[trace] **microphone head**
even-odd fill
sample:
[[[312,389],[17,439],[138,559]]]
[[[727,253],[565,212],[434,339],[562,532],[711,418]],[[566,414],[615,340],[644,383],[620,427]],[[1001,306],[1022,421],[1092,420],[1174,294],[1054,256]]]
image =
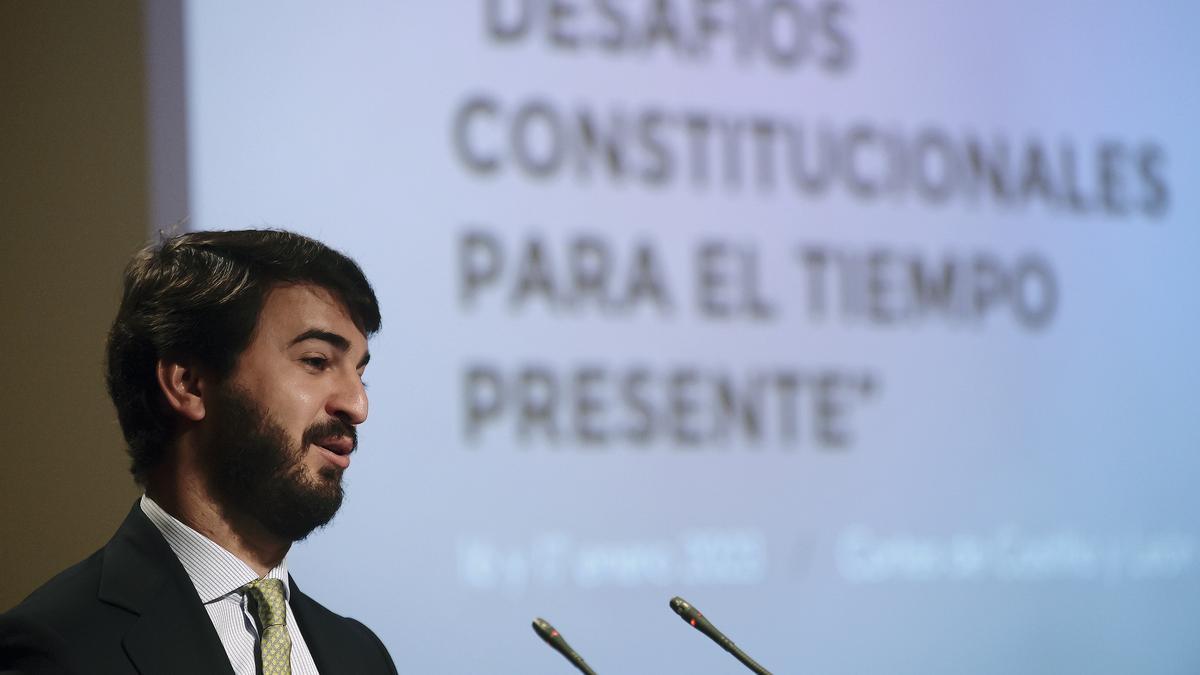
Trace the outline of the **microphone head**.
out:
[[[532,626],[535,632],[544,640],[549,643],[554,639],[559,637],[557,630],[548,622],[541,618],[535,618],[532,622]]]
[[[678,595],[670,600],[669,605],[674,612],[680,616],[683,620],[715,642],[722,648],[728,652],[753,671],[762,675],[769,675],[771,674],[743,652],[730,640],[725,636],[696,608]]]
[[[691,622],[700,614],[698,610],[681,597],[676,596],[670,600],[669,605],[673,611],[686,621]]]
[[[532,626],[535,632],[549,645],[570,661],[574,666],[586,675],[596,675],[586,663],[567,643],[558,631],[548,622],[541,618],[535,618],[532,622]]]

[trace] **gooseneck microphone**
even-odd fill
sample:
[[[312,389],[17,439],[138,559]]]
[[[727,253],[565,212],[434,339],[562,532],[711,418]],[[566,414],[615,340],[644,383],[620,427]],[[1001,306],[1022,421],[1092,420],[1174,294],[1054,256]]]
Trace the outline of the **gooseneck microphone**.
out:
[[[669,603],[671,608],[688,623],[707,636],[732,655],[751,670],[759,675],[770,675],[772,674],[748,656],[714,626],[692,605],[680,597],[676,596]]]
[[[579,670],[586,675],[597,675],[586,663],[569,645],[557,630],[548,622],[541,618],[535,618],[532,623],[533,629],[544,641],[561,654]]]

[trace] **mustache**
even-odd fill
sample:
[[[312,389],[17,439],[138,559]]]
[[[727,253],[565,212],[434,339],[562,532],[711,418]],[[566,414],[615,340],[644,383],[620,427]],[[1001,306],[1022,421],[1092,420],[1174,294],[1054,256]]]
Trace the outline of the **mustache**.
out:
[[[352,443],[352,452],[357,449],[358,444],[356,427],[338,418],[332,418],[329,420],[311,425],[303,434],[301,447],[306,447],[319,441],[333,437],[342,437],[349,438]]]

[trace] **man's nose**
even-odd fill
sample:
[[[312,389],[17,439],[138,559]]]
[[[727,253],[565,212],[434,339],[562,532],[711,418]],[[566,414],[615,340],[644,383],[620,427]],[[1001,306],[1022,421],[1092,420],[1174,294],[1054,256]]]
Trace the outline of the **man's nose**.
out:
[[[351,424],[356,425],[360,424],[366,420],[368,412],[368,399],[365,386],[357,372],[351,371],[339,381],[337,389],[328,401],[326,412],[330,415],[342,419]]]

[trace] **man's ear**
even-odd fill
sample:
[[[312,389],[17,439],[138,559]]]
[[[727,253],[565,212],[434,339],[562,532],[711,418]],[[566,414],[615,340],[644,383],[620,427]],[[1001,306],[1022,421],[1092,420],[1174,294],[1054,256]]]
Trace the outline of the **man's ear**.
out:
[[[166,359],[161,359],[157,362],[156,374],[159,386],[169,407],[186,419],[195,422],[201,421],[205,416],[205,406],[203,396],[205,385],[200,372],[195,366]]]

